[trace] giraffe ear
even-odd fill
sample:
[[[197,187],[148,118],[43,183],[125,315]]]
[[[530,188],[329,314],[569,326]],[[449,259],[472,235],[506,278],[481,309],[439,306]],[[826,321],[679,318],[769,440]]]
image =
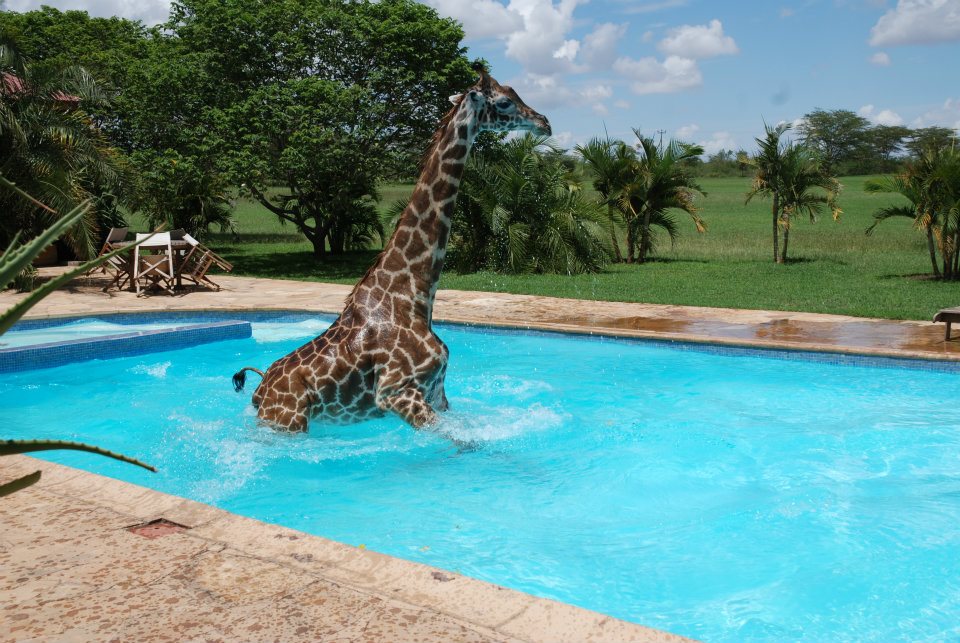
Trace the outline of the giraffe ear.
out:
[[[454,105],[458,104],[461,99],[463,95],[461,94],[454,94],[456,95],[451,95],[448,100]]]

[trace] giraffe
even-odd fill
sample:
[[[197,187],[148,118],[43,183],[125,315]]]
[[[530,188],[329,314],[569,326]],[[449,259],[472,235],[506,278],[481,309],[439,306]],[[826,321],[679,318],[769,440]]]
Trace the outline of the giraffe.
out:
[[[451,227],[451,217],[464,167],[474,139],[480,131],[528,130],[548,135],[552,132],[547,119],[526,105],[511,87],[501,85],[481,69],[479,81],[464,93],[450,97],[454,107],[442,118],[424,157],[422,173],[389,241],[347,298],[342,313],[323,334],[273,363],[265,372],[246,366],[232,377],[236,391],[242,391],[248,369],[263,377],[252,398],[260,420],[277,429],[298,432],[306,431],[310,419],[320,417],[327,421],[346,424],[394,412],[416,429],[436,423],[438,412],[449,408],[443,385],[449,350],[432,329],[433,306]]]

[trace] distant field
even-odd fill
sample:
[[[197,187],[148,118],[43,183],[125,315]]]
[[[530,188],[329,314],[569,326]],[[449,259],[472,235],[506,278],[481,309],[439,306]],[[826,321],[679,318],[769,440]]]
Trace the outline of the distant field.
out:
[[[840,201],[844,216],[835,224],[828,215],[816,224],[799,220],[791,231],[790,252],[793,262],[785,266],[772,264],[769,201],[757,200],[745,207],[743,201],[750,180],[737,178],[702,179],[701,183],[708,195],[701,202],[709,232],[698,236],[688,221],[681,218],[682,237],[673,248],[663,248],[657,260],[642,266],[611,265],[605,272],[593,275],[537,275],[513,276],[488,273],[458,275],[449,271],[443,274],[441,288],[536,294],[574,298],[741,308],[820,312],[898,319],[929,319],[938,308],[960,305],[960,283],[938,283],[925,278],[930,269],[924,239],[906,220],[887,221],[871,237],[864,234],[875,210],[900,198],[895,196],[866,194],[862,188],[867,177],[847,177]],[[216,234],[212,242],[236,267],[236,274],[353,284],[363,273],[377,252],[355,252],[319,265],[313,260],[309,243],[256,203],[240,200],[235,214],[238,239],[228,234]],[[382,188],[382,206],[409,195],[411,185],[387,185]]]

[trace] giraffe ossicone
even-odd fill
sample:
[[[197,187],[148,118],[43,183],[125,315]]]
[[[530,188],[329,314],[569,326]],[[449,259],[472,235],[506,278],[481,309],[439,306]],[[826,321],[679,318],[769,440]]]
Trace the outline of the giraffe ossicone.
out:
[[[323,334],[273,363],[265,372],[246,366],[232,377],[237,391],[242,390],[247,370],[259,373],[263,377],[252,398],[260,420],[276,428],[292,431],[306,431],[311,418],[340,423],[356,422],[393,411],[417,429],[435,423],[438,412],[449,408],[443,387],[449,351],[432,329],[433,306],[451,227],[451,218],[466,160],[478,132],[524,130],[550,135],[549,120],[526,105],[511,87],[503,86],[481,70],[478,82],[464,93],[450,98],[454,106],[442,119],[428,149],[419,180],[390,240],[347,298],[342,313]]]

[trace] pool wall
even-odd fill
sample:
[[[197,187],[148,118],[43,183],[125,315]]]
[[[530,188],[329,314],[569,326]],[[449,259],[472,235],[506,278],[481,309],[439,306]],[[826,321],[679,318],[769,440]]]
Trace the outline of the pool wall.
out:
[[[903,356],[879,355],[847,349],[807,349],[777,346],[764,346],[720,340],[711,342],[685,339],[662,339],[618,333],[609,329],[599,330],[588,326],[580,327],[548,328],[543,325],[519,325],[507,323],[452,321],[440,321],[433,324],[442,331],[443,327],[465,327],[492,333],[510,333],[577,336],[588,340],[622,342],[721,355],[750,356],[774,359],[806,361],[842,365],[897,369],[901,368],[942,372],[960,373],[960,361],[946,356],[907,355]],[[259,310],[211,310],[153,311],[138,313],[108,313],[23,319],[13,328],[26,330],[52,327],[80,319],[92,319],[121,324],[134,324],[158,321],[180,321],[192,325],[216,325],[215,320],[249,323],[273,321],[294,322],[313,319],[335,320],[338,315],[297,309],[263,309]],[[3,368],[4,358],[0,356],[0,372],[6,372],[63,365],[74,361],[101,358],[103,354],[79,359],[69,359],[43,366]],[[180,348],[205,342],[199,341],[193,344],[183,344],[131,353],[118,352],[110,357],[119,357]],[[249,337],[249,332],[242,336],[227,336],[207,341],[216,341]]]
[[[0,349],[0,373],[13,372],[55,367],[87,360],[126,357],[185,348],[218,341],[249,338],[252,334],[251,324],[247,321],[230,320],[190,324],[164,329],[130,332],[75,340],[38,344],[29,346]],[[16,326],[23,329],[52,327],[58,323],[32,324],[28,321]],[[60,319],[56,320],[36,320],[42,322],[56,322],[62,324],[69,320]],[[138,321],[143,321],[143,317],[139,316]]]

